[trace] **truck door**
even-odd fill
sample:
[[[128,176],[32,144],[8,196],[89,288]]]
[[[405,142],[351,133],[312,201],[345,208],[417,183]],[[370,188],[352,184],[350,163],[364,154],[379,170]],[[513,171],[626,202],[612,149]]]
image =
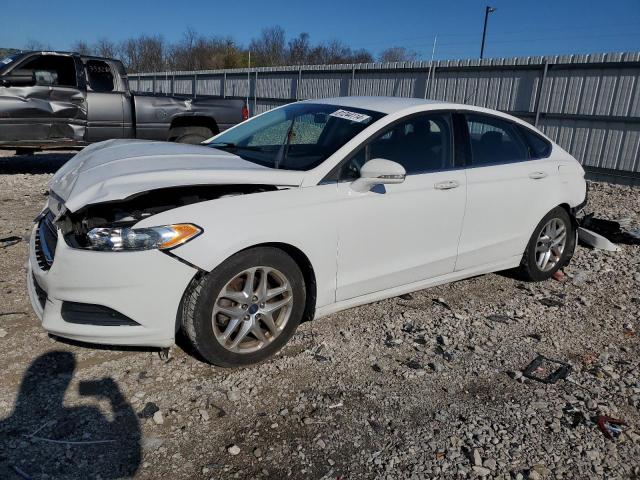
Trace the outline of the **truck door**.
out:
[[[125,108],[128,104],[129,100],[126,95],[126,87],[109,62],[101,59],[83,58],[87,80],[87,100],[88,104],[87,141],[92,142],[125,137]]]
[[[40,145],[63,142],[75,143],[84,141],[86,122],[86,109],[85,94],[79,81],[74,58],[70,55],[47,53],[32,54],[18,63],[12,70],[34,71],[36,81],[32,86],[18,86],[0,87],[0,141],[18,141],[25,143]]]

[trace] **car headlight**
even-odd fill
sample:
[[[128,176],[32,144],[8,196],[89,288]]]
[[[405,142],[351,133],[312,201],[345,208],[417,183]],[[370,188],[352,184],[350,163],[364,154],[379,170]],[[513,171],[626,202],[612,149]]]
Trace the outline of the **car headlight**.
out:
[[[190,224],[174,224],[170,225],[144,228],[130,228],[126,227],[110,228],[95,228],[87,232],[88,248],[103,251],[134,251],[154,249],[167,250],[183,244],[196,237],[203,231],[200,227]]]

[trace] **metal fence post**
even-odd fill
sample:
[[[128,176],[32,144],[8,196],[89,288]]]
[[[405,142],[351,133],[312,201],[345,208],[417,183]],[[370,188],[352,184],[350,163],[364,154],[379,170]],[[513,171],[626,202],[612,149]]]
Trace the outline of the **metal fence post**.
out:
[[[175,94],[175,74],[172,74],[171,83],[170,92],[171,90],[171,95],[174,96]]]
[[[541,111],[540,113],[541,97],[543,91],[543,87],[546,79],[549,66],[548,61],[545,57],[541,78],[537,88],[535,104],[534,108],[535,116],[534,126],[538,127]]]
[[[226,83],[227,75],[225,71],[223,74],[221,89],[222,97],[225,98],[226,98]]]
[[[152,92],[155,96],[156,90],[156,76],[154,73],[152,80]]]
[[[193,85],[193,89],[192,93],[194,100],[197,96],[197,72],[194,72]]]
[[[348,90],[349,95],[352,95],[353,93],[353,87],[355,82],[355,78],[356,68],[355,63],[352,67],[351,78]]]
[[[300,93],[299,95],[302,79],[302,68],[300,65],[298,72],[298,80],[296,86],[296,93],[295,97],[296,101],[300,100]]]

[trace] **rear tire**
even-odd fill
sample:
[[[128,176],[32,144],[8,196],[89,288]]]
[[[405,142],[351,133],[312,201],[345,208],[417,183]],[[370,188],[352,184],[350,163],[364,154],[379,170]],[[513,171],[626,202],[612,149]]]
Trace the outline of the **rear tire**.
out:
[[[206,140],[214,135],[211,129],[206,127],[192,126],[187,126],[185,127],[175,127],[170,129],[169,134],[169,140],[179,143],[194,144],[199,144]]]
[[[525,250],[518,272],[519,276],[525,280],[534,281],[542,281],[551,278],[555,272],[566,266],[572,257],[576,243],[576,239],[574,223],[566,210],[561,207],[556,207],[543,218],[536,227]]]
[[[271,247],[257,247],[236,254],[199,280],[187,293],[183,302],[182,319],[182,328],[191,345],[205,361],[223,367],[238,367],[258,363],[274,355],[286,344],[297,328],[305,312],[306,288],[303,275],[297,263],[282,250]],[[283,307],[273,308],[282,302]]]

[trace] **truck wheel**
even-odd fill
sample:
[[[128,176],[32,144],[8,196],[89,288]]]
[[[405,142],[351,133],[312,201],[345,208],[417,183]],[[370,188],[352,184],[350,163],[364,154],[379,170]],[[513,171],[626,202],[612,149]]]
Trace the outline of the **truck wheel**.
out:
[[[199,144],[205,140],[212,137],[213,133],[208,127],[188,126],[186,127],[175,127],[170,129],[168,140],[179,143],[194,144]]]
[[[278,352],[293,335],[303,316],[305,308],[306,289],[303,274],[294,260],[283,251],[272,247],[257,247],[236,254],[199,280],[184,297],[181,317],[183,330],[192,345],[202,358],[208,362],[223,367],[238,367],[261,362]]]

